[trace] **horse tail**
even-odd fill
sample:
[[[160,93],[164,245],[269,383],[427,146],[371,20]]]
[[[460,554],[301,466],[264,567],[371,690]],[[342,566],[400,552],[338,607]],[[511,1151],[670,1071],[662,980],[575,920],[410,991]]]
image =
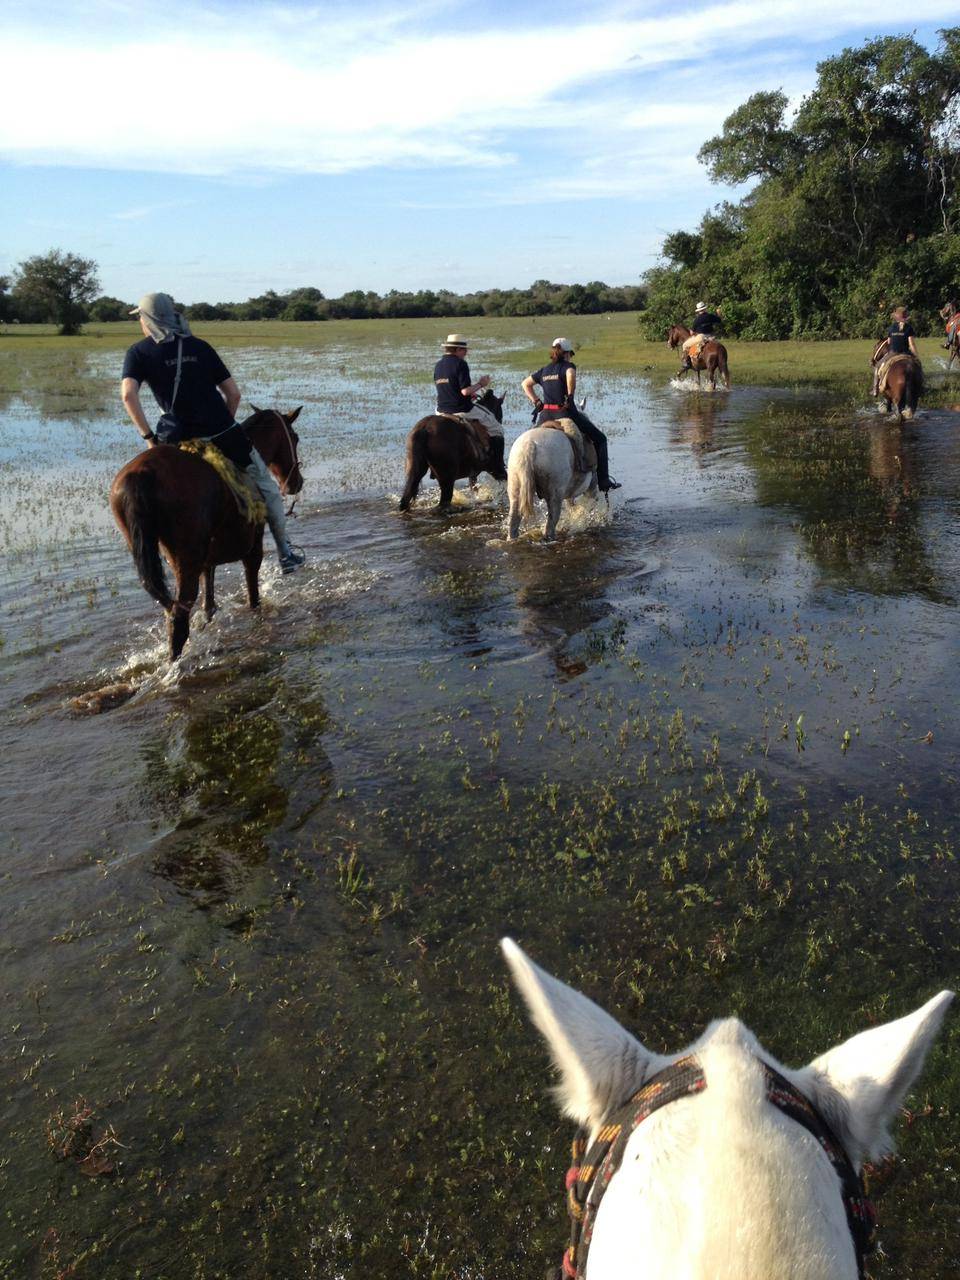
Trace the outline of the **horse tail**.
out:
[[[517,502],[522,516],[527,518],[533,515],[536,494],[535,473],[536,451],[536,441],[530,440],[519,461]]]
[[[720,344],[720,370],[723,376],[726,388],[729,389],[731,384],[728,368],[726,347]]]
[[[131,550],[140,579],[148,594],[169,611],[173,603],[165,577],[159,551],[159,537],[156,518],[156,496],[155,477],[151,472],[130,471],[124,479],[118,503],[130,542]]]
[[[426,431],[415,428],[408,437],[406,451],[406,481],[399,507],[401,511],[406,511],[417,495],[420,483],[430,467]]]

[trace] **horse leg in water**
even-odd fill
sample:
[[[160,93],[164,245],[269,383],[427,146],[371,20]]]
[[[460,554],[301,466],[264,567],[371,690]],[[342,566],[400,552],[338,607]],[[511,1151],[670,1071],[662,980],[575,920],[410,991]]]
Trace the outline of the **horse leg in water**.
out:
[[[210,566],[202,575],[204,594],[204,612],[208,621],[212,618],[217,608],[214,593],[214,584],[215,566]]]
[[[171,661],[179,658],[189,636],[189,616],[196,599],[199,587],[200,571],[197,567],[178,564],[176,568],[177,588],[176,597],[170,609],[168,627]]]
[[[549,542],[555,540],[557,524],[562,510],[562,496],[552,489],[547,498],[547,506],[548,512],[542,540]]]
[[[451,475],[444,475],[438,473],[437,477],[440,485],[440,496],[438,504],[438,508],[445,508],[451,505],[453,498],[454,485],[456,477]]]
[[[258,609],[260,604],[259,583],[259,571],[262,561],[263,551],[261,534],[252,550],[243,560],[247,589],[249,605],[251,609]]]
[[[427,454],[427,445],[425,431],[419,430],[413,433],[407,444],[406,471],[406,482],[400,502],[400,510],[407,511],[416,497],[421,483],[428,470],[432,471]]]

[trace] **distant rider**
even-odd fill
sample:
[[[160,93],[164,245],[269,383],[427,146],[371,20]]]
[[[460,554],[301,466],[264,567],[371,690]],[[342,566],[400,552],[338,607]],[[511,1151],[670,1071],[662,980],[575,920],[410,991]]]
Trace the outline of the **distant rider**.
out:
[[[947,301],[938,314],[945,323],[946,340],[942,344],[944,349],[950,350],[957,333],[960,328],[960,306],[955,297]]]
[[[466,357],[468,346],[467,339],[458,333],[448,334],[442,345],[443,355],[434,368],[433,378],[436,391],[438,413],[478,422],[485,428],[490,439],[489,450],[492,474],[504,473],[504,435],[502,425],[490,411],[472,401],[475,396],[490,385],[491,379],[485,374],[472,384]]]
[[[910,355],[920,364],[915,341],[915,332],[910,322],[907,307],[899,306],[893,309],[891,316],[892,323],[889,328],[885,339],[881,344],[874,357],[874,376],[872,394],[875,397],[879,395],[879,386],[884,368],[892,357],[899,355]]]
[[[130,314],[138,316],[145,338],[128,349],[122,366],[121,397],[127,413],[148,445],[173,444],[196,437],[213,443],[252,480],[266,504],[268,522],[278,550],[281,569],[286,574],[302,566],[306,557],[288,543],[282,496],[272,475],[234,418],[241,399],[239,388],[213,346],[192,335],[188,324],[169,295],[159,292],[146,294]],[[140,401],[140,385],[146,381],[163,414],[155,433],[150,427]]]
[[[705,302],[699,300],[695,307],[695,316],[691,326],[691,336],[684,341],[681,368],[686,369],[692,367],[692,360],[694,356],[698,355],[701,347],[708,340],[714,337],[722,324],[722,318],[720,314],[709,310]]]
[[[522,390],[535,409],[535,425],[568,417],[594,445],[597,453],[597,480],[600,491],[604,492],[620,488],[621,484],[609,476],[607,438],[577,406],[575,401],[576,379],[576,367],[572,359],[574,352],[572,344],[566,338],[556,338],[552,344],[549,363],[523,380]],[[539,385],[543,396],[542,405],[534,390]]]

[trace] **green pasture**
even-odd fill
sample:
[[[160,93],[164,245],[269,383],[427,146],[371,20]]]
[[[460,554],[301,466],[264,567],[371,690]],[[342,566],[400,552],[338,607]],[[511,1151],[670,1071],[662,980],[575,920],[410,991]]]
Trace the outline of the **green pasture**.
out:
[[[578,364],[585,375],[599,371],[634,372],[669,377],[679,368],[678,356],[663,344],[641,339],[635,311],[592,316],[478,317],[438,319],[350,320],[299,323],[278,321],[196,323],[193,331],[218,347],[301,347],[307,351],[347,345],[358,366],[350,372],[363,377],[363,356],[366,349],[417,342],[437,345],[449,331],[464,332],[474,344],[502,343],[499,360],[525,373],[543,363],[552,338],[562,334],[576,344]],[[871,343],[865,340],[745,342],[727,340],[732,383],[771,385],[832,384],[852,394],[869,387]],[[115,349],[119,352],[140,337],[139,325],[133,323],[87,324],[82,335],[71,339],[57,336],[55,326],[0,326],[0,390],[13,390],[11,366],[22,353],[54,355]],[[933,383],[926,398],[929,403],[948,401],[951,394],[936,385],[937,359],[943,354],[936,339],[919,339],[918,348]],[[424,369],[410,368],[410,381],[422,380]],[[482,372],[482,353],[474,353],[475,372]],[[960,401],[960,369],[956,397]]]

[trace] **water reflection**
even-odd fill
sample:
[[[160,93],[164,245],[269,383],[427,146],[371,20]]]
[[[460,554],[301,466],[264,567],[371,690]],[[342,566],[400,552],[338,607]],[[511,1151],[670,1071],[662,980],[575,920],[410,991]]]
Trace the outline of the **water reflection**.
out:
[[[671,439],[674,443],[688,446],[698,466],[702,466],[704,456],[714,450],[714,435],[716,427],[722,419],[722,410],[725,406],[715,399],[697,396],[670,401]]]
[[[915,593],[937,602],[953,599],[947,587],[951,575],[947,566],[935,562],[946,512],[923,501],[936,468],[950,464],[942,455],[942,442],[930,437],[922,447],[917,437],[892,424],[871,423],[859,432],[830,426],[811,429],[809,420],[786,414],[749,424],[746,444],[761,506],[782,506],[800,516],[798,532],[808,555],[830,579],[853,589],[881,595]]]
[[[279,676],[251,676],[240,669],[225,677],[223,672],[197,676],[181,689],[181,716],[163,741],[147,744],[143,751],[145,789],[158,810],[174,825],[150,847],[155,872],[205,907],[234,898],[252,875],[269,861],[271,836],[284,828],[303,831],[326,803],[334,770],[321,741],[329,721],[324,702],[315,690],[295,687]]]

